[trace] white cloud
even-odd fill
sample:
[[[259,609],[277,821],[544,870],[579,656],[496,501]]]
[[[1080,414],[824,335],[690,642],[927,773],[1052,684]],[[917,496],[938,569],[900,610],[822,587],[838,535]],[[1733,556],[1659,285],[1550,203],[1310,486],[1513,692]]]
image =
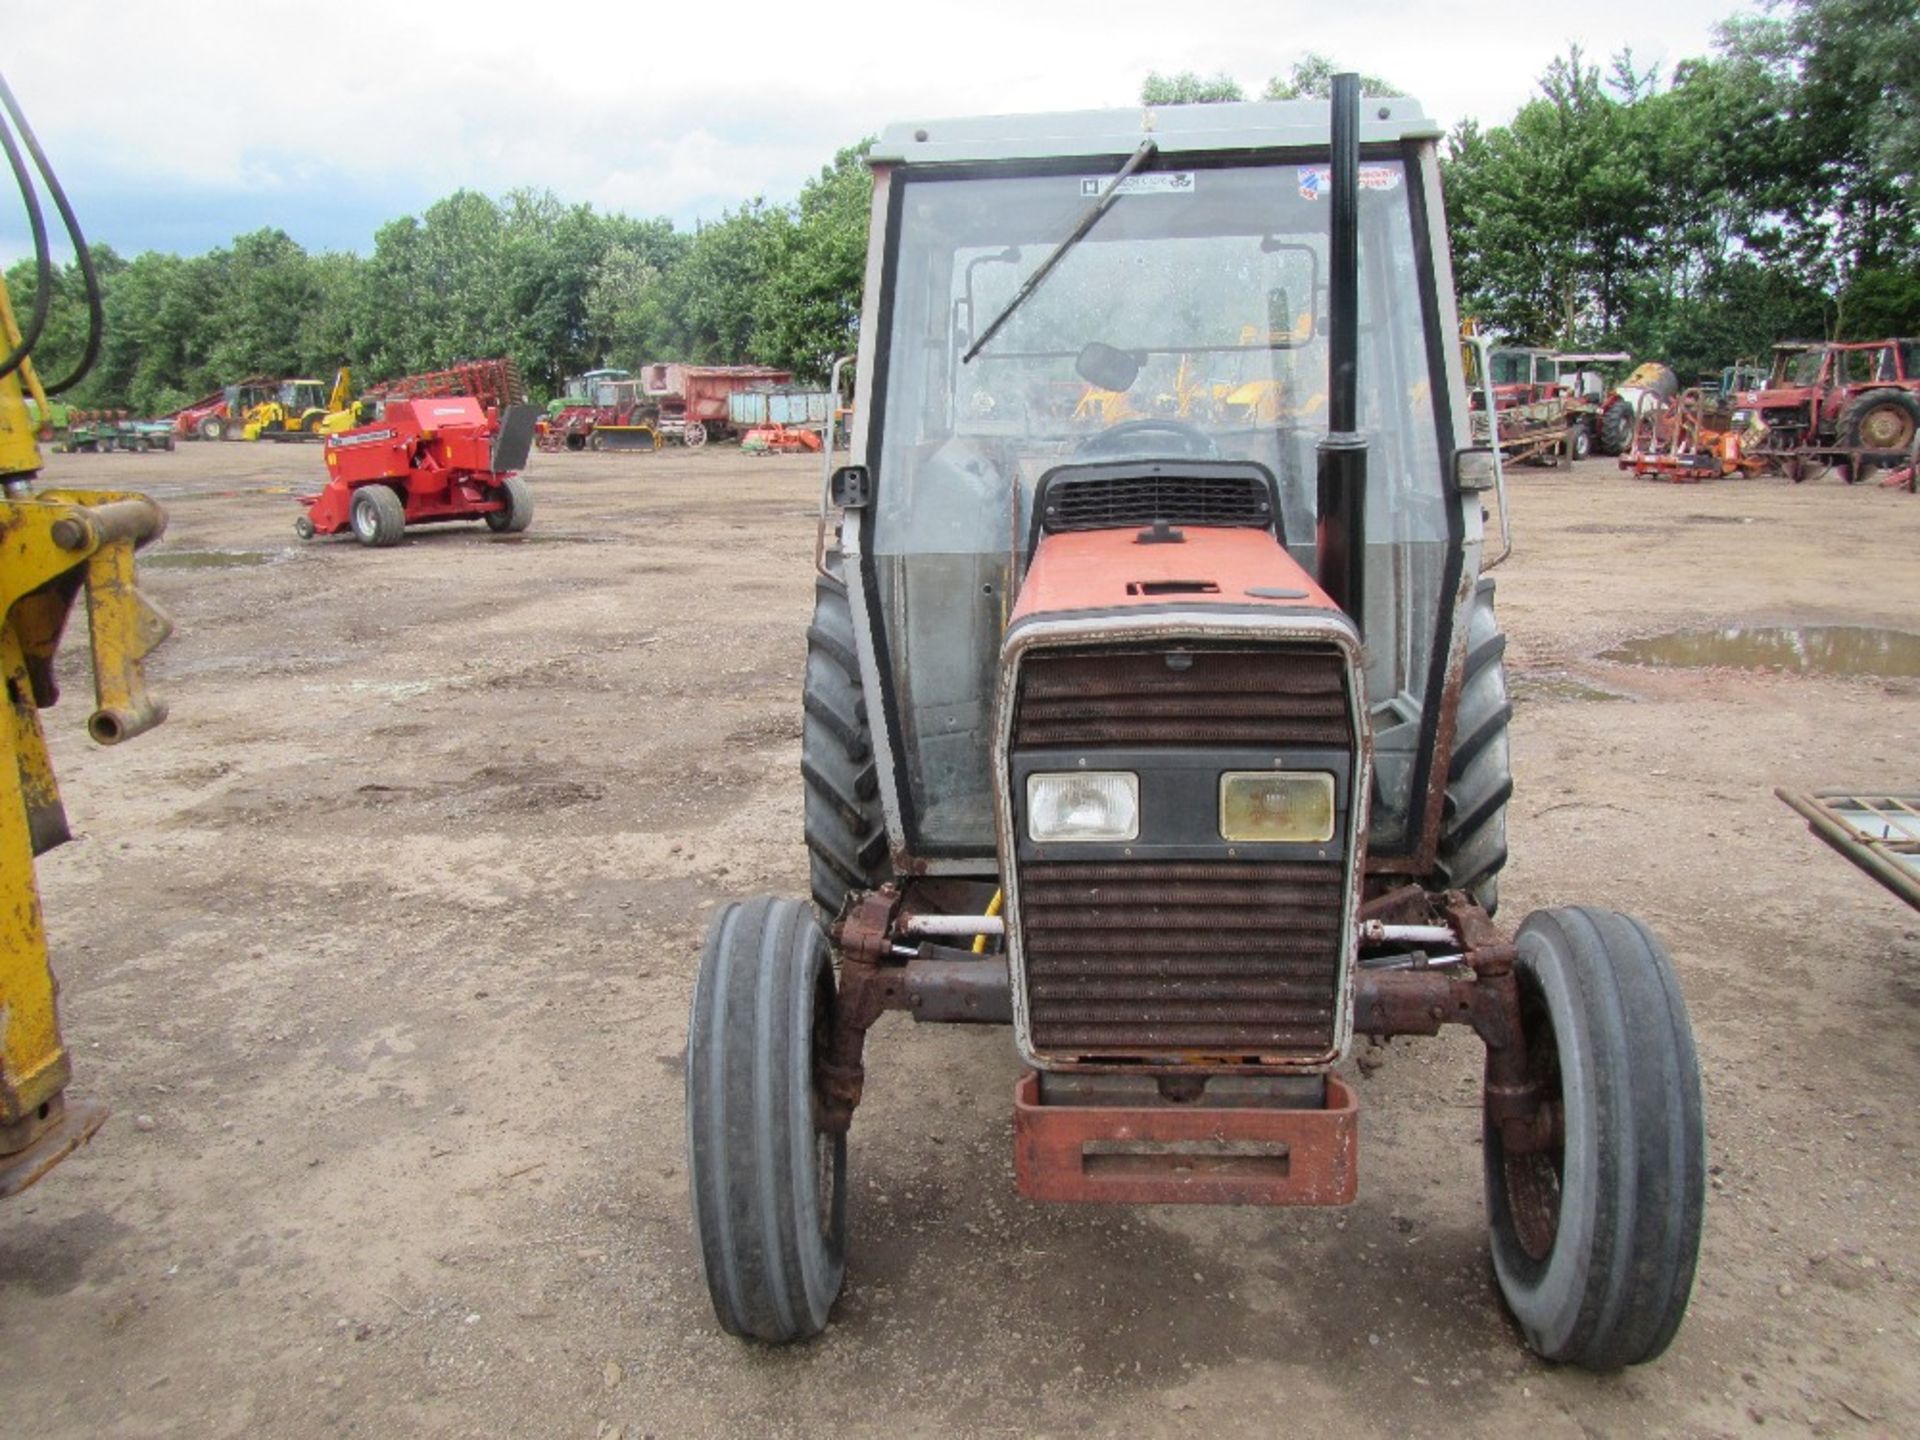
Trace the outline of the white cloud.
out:
[[[681,217],[710,216],[759,192],[786,199],[839,147],[897,118],[1131,104],[1147,70],[1229,71],[1253,90],[1310,49],[1399,82],[1446,124],[1468,115],[1498,123],[1525,100],[1546,63],[1576,40],[1598,61],[1623,44],[1663,65],[1707,51],[1713,22],[1753,0],[1673,0],[1653,11],[1594,6],[1584,0],[1438,5],[1409,0],[1350,6],[1234,0],[1115,0],[1095,5],[976,0],[913,4],[853,0],[828,8],[739,0],[712,6],[601,5],[531,8],[517,0],[411,3],[338,0],[302,29],[294,11],[229,0],[64,1],[58,25],[13,26],[6,72],[59,169],[85,170],[95,184],[163,182],[269,198],[325,175],[342,185],[432,198],[463,185],[496,192],[518,185],[548,185],[565,198]],[[139,60],[102,66],[102,53]]]

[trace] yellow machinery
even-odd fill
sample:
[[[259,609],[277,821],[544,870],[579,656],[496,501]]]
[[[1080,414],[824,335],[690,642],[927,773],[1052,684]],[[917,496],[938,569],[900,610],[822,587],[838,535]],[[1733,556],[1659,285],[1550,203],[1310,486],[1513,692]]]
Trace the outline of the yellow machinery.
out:
[[[140,662],[169,634],[172,624],[136,591],[134,552],[164,529],[164,511],[147,497],[122,492],[32,491],[42,459],[24,398],[31,394],[41,415],[48,413],[46,390],[60,391],[77,380],[98,350],[98,289],[89,258],[81,261],[91,300],[88,352],[73,375],[43,389],[29,357],[44,322],[49,273],[44,226],[29,185],[23,185],[35,234],[40,290],[24,336],[0,280],[0,332],[7,354],[0,362],[0,666],[6,684],[5,733],[12,759],[0,759],[0,1199],[23,1191],[90,1137],[107,1117],[105,1105],[63,1097],[72,1069],[61,1038],[34,866],[34,857],[71,838],[40,721],[40,711],[58,700],[54,660],[72,605],[85,592],[97,704],[86,725],[95,742],[112,745],[161,723],[166,708],[146,690]],[[69,208],[3,78],[0,99],[39,168],[80,255],[86,251]],[[0,124],[0,142],[14,155],[15,141]]]
[[[355,409],[349,399],[351,385],[349,367],[342,366],[337,372],[331,391],[323,391],[321,381],[310,379],[293,379],[281,381],[274,397],[253,407],[244,415],[242,432],[245,439],[310,438],[351,428],[355,423]]]

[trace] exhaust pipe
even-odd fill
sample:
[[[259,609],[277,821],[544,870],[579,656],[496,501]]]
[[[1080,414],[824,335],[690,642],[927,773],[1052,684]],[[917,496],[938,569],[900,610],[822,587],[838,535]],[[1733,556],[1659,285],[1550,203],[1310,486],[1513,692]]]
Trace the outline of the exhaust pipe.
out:
[[[1316,553],[1319,585],[1364,630],[1365,517],[1367,478],[1367,443],[1357,427],[1357,306],[1358,284],[1357,229],[1359,82],[1356,73],[1333,76],[1331,96],[1331,145],[1329,239],[1328,432],[1318,447]]]

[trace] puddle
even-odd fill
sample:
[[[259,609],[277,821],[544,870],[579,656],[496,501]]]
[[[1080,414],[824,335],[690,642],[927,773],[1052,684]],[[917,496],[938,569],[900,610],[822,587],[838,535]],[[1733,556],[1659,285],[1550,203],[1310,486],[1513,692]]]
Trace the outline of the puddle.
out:
[[[268,552],[240,550],[172,550],[142,556],[138,563],[141,568],[178,569],[215,569],[249,567],[270,563],[275,557]]]
[[[1664,533],[1665,527],[1648,524],[1611,524],[1586,522],[1565,526],[1565,532],[1571,534],[1596,535],[1651,535]]]
[[[489,543],[511,545],[534,544],[563,544],[586,545],[610,543],[610,537],[582,534],[535,533],[535,534],[503,535],[491,537]]]
[[[1682,523],[1705,524],[1741,525],[1754,523],[1754,517],[1722,514],[1686,514],[1678,517]]]
[[[1845,676],[1920,677],[1920,634],[1878,627],[1816,626],[1737,626],[1675,632],[1632,640],[1603,653],[1601,659],[1625,663],[1672,667],[1719,667]]]
[[[1512,698],[1516,701],[1572,701],[1605,702],[1627,700],[1627,696],[1589,683],[1564,672],[1546,672],[1538,674],[1515,676],[1511,683]]]

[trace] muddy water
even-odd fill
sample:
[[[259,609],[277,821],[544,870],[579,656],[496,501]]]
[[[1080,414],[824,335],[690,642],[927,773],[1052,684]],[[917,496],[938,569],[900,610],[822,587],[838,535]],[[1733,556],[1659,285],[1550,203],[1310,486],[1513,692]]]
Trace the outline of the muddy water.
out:
[[[269,563],[276,557],[269,552],[254,550],[172,550],[140,556],[139,564],[143,567],[165,569],[218,569],[248,567]]]
[[[1616,662],[1667,667],[1718,667],[1763,670],[1784,670],[1808,674],[1878,677],[1920,677],[1920,634],[1887,628],[1852,626],[1734,626],[1711,629],[1685,630],[1631,640],[1603,653],[1600,658]]]

